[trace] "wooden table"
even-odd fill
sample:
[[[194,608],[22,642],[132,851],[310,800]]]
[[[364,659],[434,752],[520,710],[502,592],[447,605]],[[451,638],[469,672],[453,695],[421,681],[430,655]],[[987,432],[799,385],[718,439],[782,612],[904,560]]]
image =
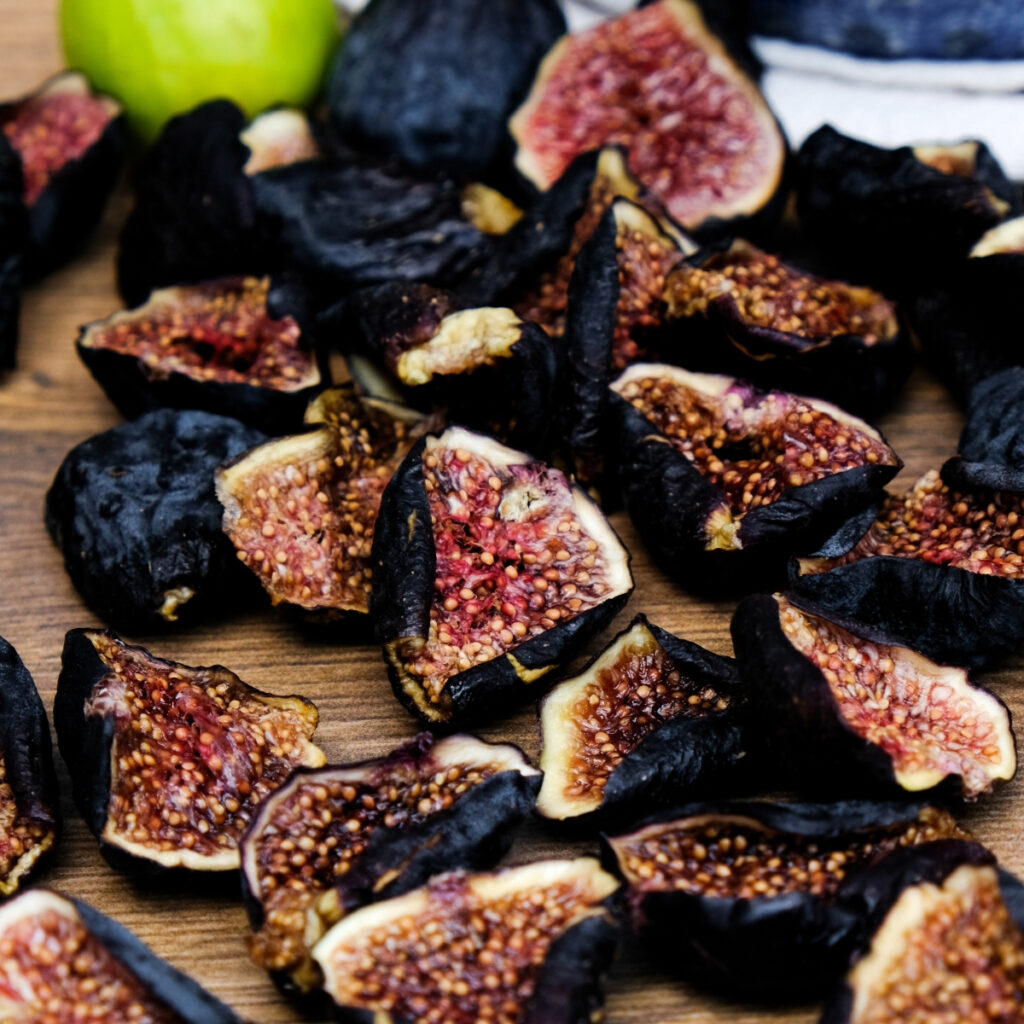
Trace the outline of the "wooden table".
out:
[[[121,305],[114,288],[114,242],[130,201],[123,187],[114,199],[95,238],[80,259],[27,292],[24,299],[18,369],[0,381],[0,537],[4,548],[0,589],[0,633],[16,646],[34,677],[48,709],[52,706],[64,633],[68,628],[99,625],[72,587],[42,522],[43,496],[66,451],[121,419],[77,358],[72,347],[78,324],[107,315]],[[243,618],[157,637],[130,637],[162,656],[193,664],[224,663],[261,690],[308,695],[321,709],[319,741],[331,762],[378,756],[417,731],[413,720],[394,702],[377,649],[313,641],[268,607]],[[233,877],[225,878],[221,895],[139,886],[108,868],[70,802],[66,768],[57,765],[64,795],[65,833],[53,865],[38,881],[86,900],[121,921],[176,966],[194,976],[246,1018],[268,1024],[304,1020],[249,959],[244,945],[248,929]],[[637,953],[625,952],[608,982],[608,1024],[697,1024],[704,1021],[802,1023],[817,1020],[816,1007],[768,1010],[713,1000],[669,978],[648,972]],[[641,609],[662,626],[723,653],[731,653],[728,629],[732,603],[697,602],[653,567],[624,514],[612,519],[633,555],[637,591],[609,635]],[[954,452],[962,417],[932,377],[918,369],[899,408],[880,424],[907,465],[898,482],[904,485]],[[54,0],[0,0],[0,98],[22,94],[61,67]],[[1019,832],[1024,806],[1024,775],[963,817],[1011,871],[1024,872],[1024,839]],[[486,738],[517,741],[533,758],[538,754],[538,732],[533,708],[481,731]],[[1020,657],[984,677],[1019,717],[1024,713]],[[516,863],[569,850],[534,824],[518,839],[508,860]]]

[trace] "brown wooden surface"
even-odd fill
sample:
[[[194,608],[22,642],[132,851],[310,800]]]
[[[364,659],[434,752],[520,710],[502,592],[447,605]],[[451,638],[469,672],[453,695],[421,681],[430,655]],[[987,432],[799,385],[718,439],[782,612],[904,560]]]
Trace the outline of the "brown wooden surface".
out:
[[[48,709],[52,706],[63,636],[68,628],[99,624],[75,593],[42,523],[43,496],[63,456],[76,443],[119,422],[119,416],[75,356],[73,344],[78,324],[109,314],[120,305],[114,289],[113,257],[116,234],[129,202],[122,188],[91,245],[76,262],[25,294],[18,370],[0,381],[0,539],[3,555],[0,583],[0,633],[16,646],[35,679]],[[322,714],[318,739],[331,762],[380,755],[417,729],[393,699],[377,649],[313,641],[268,608],[247,617],[159,637],[132,637],[160,655],[192,664],[224,663],[258,688],[280,693],[299,692],[315,700]],[[69,801],[67,769],[57,764],[65,799],[66,831],[54,864],[39,881],[88,901],[124,923],[173,964],[196,977],[246,1018],[269,1024],[303,1020],[246,956],[247,923],[231,878],[224,878],[221,896],[140,887],[108,868]],[[817,1008],[767,1011],[711,999],[645,969],[637,955],[625,953],[608,981],[608,1024],[697,1024],[702,1021],[811,1023]],[[614,630],[642,609],[657,623],[720,652],[731,654],[728,627],[732,604],[694,601],[652,566],[623,515],[613,520],[634,557],[637,590]],[[0,0],[0,98],[21,94],[61,67],[55,20],[56,0]],[[962,418],[932,378],[918,370],[900,408],[882,422],[883,430],[907,464],[900,481],[906,483],[953,452]],[[1009,869],[1024,873],[1024,840],[1020,833],[1024,786],[1020,776],[965,818]],[[482,731],[487,738],[515,740],[534,758],[538,751],[536,717],[531,709]],[[1020,658],[984,678],[1007,702],[1017,717],[1024,711]],[[508,861],[513,863],[568,850],[534,824],[516,843]]]

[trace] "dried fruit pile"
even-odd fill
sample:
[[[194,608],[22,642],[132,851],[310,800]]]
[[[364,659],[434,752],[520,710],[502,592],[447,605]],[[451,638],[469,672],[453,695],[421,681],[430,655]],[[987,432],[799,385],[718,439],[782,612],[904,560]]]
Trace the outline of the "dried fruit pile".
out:
[[[353,1021],[584,1024],[601,1012],[604,976],[620,943],[653,969],[751,1001],[828,999],[827,1024],[1024,1019],[1024,888],[970,837],[965,804],[993,799],[1018,766],[1008,709],[973,676],[1013,652],[1024,629],[1024,359],[1007,339],[1024,273],[1021,196],[982,143],[881,150],[822,127],[793,155],[759,90],[741,25],[716,3],[658,0],[571,37],[553,0],[439,0],[427,18],[392,0],[371,0],[336,59],[325,121],[291,110],[246,120],[227,100],[208,103],[171,121],[137,167],[116,269],[127,308],[81,329],[77,353],[128,421],[68,452],[46,497],[46,524],[86,605],[118,630],[174,630],[208,617],[277,606],[342,677],[348,642],[374,639],[406,726],[407,742],[355,763],[313,744],[320,711],[305,697],[260,693],[224,666],[190,667],[95,628],[67,632],[53,718],[75,805],[112,868],[173,893],[214,877],[244,899],[252,930],[237,942],[287,992]],[[19,289],[84,243],[119,164],[117,111],[71,74],[0,110],[0,360],[12,364]],[[234,1014],[86,905],[35,888],[0,908],[0,1017],[233,1022]],[[0,893],[13,894],[56,846],[60,824],[48,725],[33,682],[11,645],[0,644]],[[914,359],[908,324],[968,408],[960,452],[901,493],[885,493],[903,462],[870,420],[897,402]],[[637,615],[600,640],[635,592],[630,554],[608,520],[629,517],[662,585],[730,599],[735,659],[714,653]],[[455,731],[471,724],[508,738],[508,716],[522,704],[538,705],[538,767],[516,746]],[[563,857],[523,864],[516,840],[530,815]],[[331,362],[350,379],[331,388]]]

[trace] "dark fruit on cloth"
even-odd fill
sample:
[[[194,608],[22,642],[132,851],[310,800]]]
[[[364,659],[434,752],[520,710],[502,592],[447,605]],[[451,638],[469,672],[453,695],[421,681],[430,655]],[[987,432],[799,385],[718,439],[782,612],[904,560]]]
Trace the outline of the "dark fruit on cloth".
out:
[[[971,683],[964,669],[940,665],[907,648],[877,641],[852,627],[845,628],[779,594],[750,596],[737,608],[732,627],[740,670],[752,700],[760,705],[767,723],[790,741],[781,745],[780,757],[790,770],[790,782],[801,790],[825,793],[865,793],[884,788],[905,793],[927,791],[943,783],[973,801],[1016,772],[1015,744],[1007,709],[993,694]]]
[[[510,120],[510,130],[518,145],[516,164],[520,171],[541,188],[551,187],[576,155],[606,145],[621,144],[628,150],[630,169],[664,202],[670,214],[688,230],[750,218],[764,210],[780,190],[786,151],[785,140],[756,86],[707,26],[699,5],[688,0],[660,0],[560,40],[542,62],[529,97]]]
[[[147,875],[178,868],[196,871],[230,871],[240,867],[238,844],[260,801],[285,781],[294,768],[322,766],[325,755],[309,740],[319,719],[315,706],[301,697],[277,697],[255,690],[222,666],[196,668],[157,658],[141,647],[129,646],[109,632],[75,629],[66,635],[54,712],[59,748],[71,775],[74,801],[112,866]]]
[[[579,674],[558,684],[543,700],[540,707],[543,782],[538,799],[538,813],[552,819],[567,819],[597,812],[628,814],[635,819],[638,808],[651,803],[666,803],[721,784],[746,754],[739,679],[734,661],[679,638],[650,623],[641,615]]]
[[[273,972],[288,971],[294,983],[303,988],[309,974],[308,950],[330,925],[359,906],[398,895],[425,883],[431,875],[458,868],[482,869],[492,866],[510,847],[514,830],[531,810],[541,777],[518,749],[506,744],[490,744],[463,733],[438,741],[425,732],[384,757],[362,763],[299,771],[262,802],[241,842],[243,881],[253,926],[257,929],[249,944],[254,962]]]
[[[385,491],[374,535],[372,612],[396,697],[427,723],[439,724],[496,715],[542,688],[533,685],[576,654],[621,609],[633,587],[627,553],[598,509],[557,470],[485,436],[454,427],[439,436],[426,436],[411,450]]]
[[[80,357],[124,415],[130,418],[155,407],[196,408],[231,416],[273,435],[300,426],[307,402],[326,382],[316,356],[293,317],[275,318],[266,309],[270,279],[236,277],[154,291],[143,305],[82,327],[76,346]]]
[[[947,812],[924,804],[841,801],[819,804],[724,803],[687,805],[625,834],[604,837],[606,859],[625,880],[633,929],[655,948],[671,949],[671,969],[701,983],[757,997],[808,999],[834,984],[864,930],[865,906],[846,897],[851,882],[897,850],[964,835]]]
[[[40,1021],[84,1020],[137,1021],[141,1024],[242,1024],[241,1019],[197,983],[154,954],[126,928],[86,904],[45,889],[35,889],[22,894],[0,908],[0,986],[8,1019]]]
[[[687,582],[705,586],[715,578],[715,567],[731,566],[728,583],[735,588],[747,576],[778,571],[798,548],[811,549],[854,512],[870,503],[902,464],[881,435],[866,423],[825,402],[776,391],[763,391],[741,380],[719,375],[695,374],[669,365],[636,363],[611,384],[611,411],[619,449],[618,470],[626,503],[638,531],[663,568]]]
[[[121,167],[124,144],[123,122],[119,105],[110,98],[93,94],[83,74],[68,70],[46,81],[35,91],[20,99],[0,104],[0,131],[21,162],[20,197],[28,214],[24,273],[28,279],[36,279],[66,263],[82,248],[98,222]],[[18,183],[7,178],[2,187],[15,187]]]
[[[619,884],[592,859],[540,861],[491,875],[447,874],[435,878],[424,888],[359,910],[334,926],[313,950],[325,978],[325,988],[340,1009],[341,1019],[356,1022],[372,1018],[382,1024],[424,1019],[428,1013],[461,1024],[494,1018],[533,1024],[578,1024],[593,1019],[603,1001],[599,980],[608,965],[615,946],[617,926],[605,903]]]
[[[31,676],[15,650],[7,641],[0,638],[0,896],[11,896],[56,846],[60,830],[59,796],[53,762],[49,725],[43,705]]]
[[[427,425],[419,413],[391,403],[360,397],[350,385],[324,392],[306,415],[314,429],[261,444],[218,468],[216,472],[216,492],[223,509],[223,529],[235,547],[238,560],[255,574],[275,605],[284,604],[321,619],[367,614],[371,584],[371,546],[381,495],[397,466]]]
[[[398,158],[410,166],[431,172],[441,169],[475,175],[487,169],[505,146],[505,120],[526,92],[541,57],[565,30],[565,19],[555,0],[500,0],[482,6],[472,0],[446,0],[417,11],[400,0],[373,0],[352,23],[330,73],[327,100],[333,125],[344,139]]]
[[[245,579],[221,530],[221,509],[214,492],[214,471],[222,462],[265,440],[263,434],[232,419],[203,412],[161,409],[86,440],[72,450],[62,464],[46,497],[46,526],[63,552],[67,571],[86,603],[111,625],[150,627],[176,622],[179,616],[217,607],[219,601],[239,603],[239,582]]]

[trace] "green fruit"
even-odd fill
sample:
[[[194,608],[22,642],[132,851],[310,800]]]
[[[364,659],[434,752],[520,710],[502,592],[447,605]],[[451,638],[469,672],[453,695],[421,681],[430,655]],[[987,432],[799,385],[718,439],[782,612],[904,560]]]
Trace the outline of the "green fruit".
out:
[[[209,99],[225,97],[234,101],[251,117],[273,104],[306,106],[315,98],[339,36],[338,14],[331,0],[61,0],[61,32],[67,64],[84,71],[94,88],[120,100],[133,127],[147,140],[154,138],[168,118]]]

